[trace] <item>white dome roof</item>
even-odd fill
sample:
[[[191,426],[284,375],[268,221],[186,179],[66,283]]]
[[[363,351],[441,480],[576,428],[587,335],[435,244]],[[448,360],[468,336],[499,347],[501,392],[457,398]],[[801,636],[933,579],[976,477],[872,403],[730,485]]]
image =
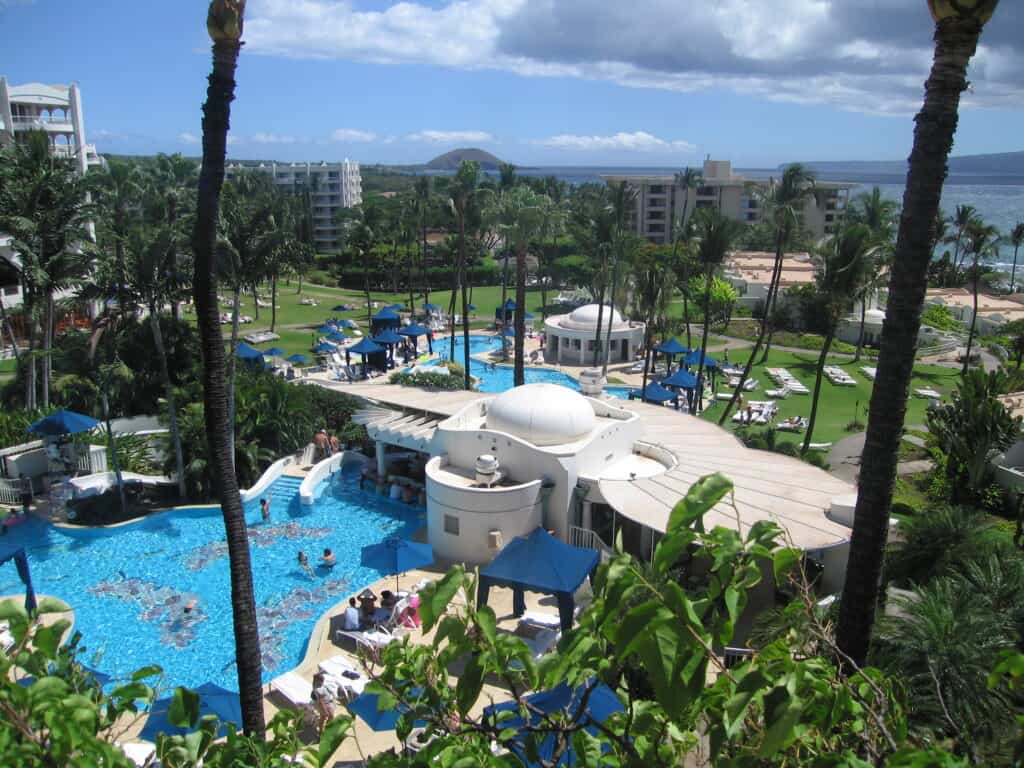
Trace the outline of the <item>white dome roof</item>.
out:
[[[580,394],[561,385],[545,383],[536,383],[516,387],[501,394],[491,401],[487,409],[486,428],[508,433],[539,446],[558,445],[574,441],[590,433],[595,425],[595,414],[589,402]]]
[[[576,309],[562,319],[560,325],[566,328],[580,330],[596,330],[600,306],[596,304],[587,304]],[[619,312],[605,304],[601,319],[603,328],[607,328],[610,316],[613,329],[627,326],[627,324]]]

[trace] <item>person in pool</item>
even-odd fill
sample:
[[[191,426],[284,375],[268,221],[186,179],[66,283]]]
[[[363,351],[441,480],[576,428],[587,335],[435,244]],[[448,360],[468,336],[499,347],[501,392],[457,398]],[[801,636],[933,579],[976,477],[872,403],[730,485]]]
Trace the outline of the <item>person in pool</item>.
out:
[[[321,565],[325,567],[332,567],[336,565],[336,557],[330,548],[325,548],[321,557]]]
[[[300,549],[297,556],[298,565],[310,575],[313,575],[313,570],[309,562],[307,555]]]
[[[265,498],[260,499],[261,508],[261,512],[262,518],[264,522],[269,522],[270,518],[270,504],[269,499]]]

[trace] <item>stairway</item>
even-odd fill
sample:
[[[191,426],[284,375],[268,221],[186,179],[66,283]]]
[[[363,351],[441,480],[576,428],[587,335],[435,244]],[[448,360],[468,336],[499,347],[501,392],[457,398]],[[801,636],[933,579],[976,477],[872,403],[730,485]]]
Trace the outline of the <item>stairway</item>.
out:
[[[292,476],[282,475],[271,485],[270,492],[270,504],[272,513],[276,510],[286,510],[297,498],[302,479]],[[261,496],[262,499],[267,496]]]

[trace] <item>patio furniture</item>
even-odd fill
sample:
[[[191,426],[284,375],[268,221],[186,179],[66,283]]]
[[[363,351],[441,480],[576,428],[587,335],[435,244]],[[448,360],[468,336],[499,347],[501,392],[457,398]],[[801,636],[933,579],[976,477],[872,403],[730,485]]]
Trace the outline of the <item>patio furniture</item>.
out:
[[[293,671],[290,671],[270,681],[270,690],[279,694],[290,704],[295,708],[304,708],[312,705],[312,694],[313,688],[312,683]]]

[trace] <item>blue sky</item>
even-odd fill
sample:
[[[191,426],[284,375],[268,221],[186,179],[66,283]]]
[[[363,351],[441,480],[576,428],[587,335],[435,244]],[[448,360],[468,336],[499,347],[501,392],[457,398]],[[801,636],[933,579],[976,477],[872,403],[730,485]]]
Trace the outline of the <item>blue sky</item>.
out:
[[[674,0],[638,0],[624,5],[597,0],[415,0],[398,5],[381,0],[250,0],[232,121],[232,157],[301,160],[353,158],[363,162],[419,163],[456,146],[481,146],[514,163],[533,165],[678,165],[699,163],[706,153],[744,167],[767,167],[794,160],[899,159],[906,156],[930,58],[931,24],[923,0],[723,0],[682,11]],[[206,1],[146,2],[119,0],[0,0],[0,24],[6,33],[0,72],[12,83],[78,81],[82,89],[88,138],[102,151],[130,153],[196,152],[209,58],[205,27]],[[971,73],[973,89],[965,98],[955,154],[1024,150],[1024,3],[1004,0],[986,34]]]

